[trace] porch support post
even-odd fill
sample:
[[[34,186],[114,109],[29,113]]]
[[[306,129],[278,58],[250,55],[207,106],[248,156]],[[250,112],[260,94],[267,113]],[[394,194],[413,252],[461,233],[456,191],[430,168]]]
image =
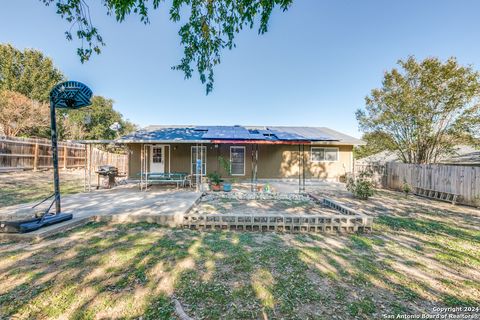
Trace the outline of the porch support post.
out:
[[[91,190],[91,175],[92,157],[92,144],[89,145],[89,150],[88,155],[89,153],[88,160],[88,174],[89,178],[88,187],[89,193]]]
[[[171,173],[171,145],[168,145],[168,162],[169,160],[168,169],[170,175]]]
[[[87,174],[88,156],[88,147],[86,143],[84,146],[84,181],[84,192],[88,191],[87,190]]]
[[[203,179],[203,170],[204,162],[203,164],[204,158],[203,147],[203,143],[201,143],[200,146],[200,158],[201,162],[200,171],[200,188],[202,187]],[[206,156],[205,158],[205,163],[206,161]],[[206,163],[205,166],[206,168]],[[205,173],[206,175],[206,172]]]
[[[299,143],[298,148],[298,181],[298,192],[301,193],[301,157],[301,148]]]
[[[148,148],[152,146],[148,144],[145,144],[144,147],[144,171],[145,177],[144,175],[145,187],[145,191],[149,190],[148,189],[148,182],[149,164],[149,157]]]
[[[254,148],[252,144],[251,157],[251,192],[256,192],[256,189],[254,185]]]
[[[149,189],[148,188],[148,174],[151,169],[149,167],[149,157],[150,157],[148,148],[151,147],[148,145],[144,145],[144,172],[145,190]]]
[[[254,179],[255,187],[257,190],[258,180],[258,144],[256,144],[254,145],[255,151],[255,155],[254,153],[255,158],[254,175]]]
[[[305,192],[305,146],[306,145],[302,144],[302,173],[303,177],[302,182],[302,191]]]
[[[143,148],[144,148],[143,144],[140,144],[140,177],[140,189],[142,192],[143,188],[143,169],[144,161],[143,162],[144,153],[143,155],[144,151]]]
[[[199,162],[199,145],[200,144],[196,143],[195,150],[195,176],[196,192],[198,192],[200,191],[199,186],[199,170],[198,166]],[[200,169],[201,171],[201,168]]]
[[[252,145],[252,174],[253,188],[255,191],[256,192],[258,191],[256,182],[255,173],[255,165],[256,167],[255,158],[255,147],[256,146]]]

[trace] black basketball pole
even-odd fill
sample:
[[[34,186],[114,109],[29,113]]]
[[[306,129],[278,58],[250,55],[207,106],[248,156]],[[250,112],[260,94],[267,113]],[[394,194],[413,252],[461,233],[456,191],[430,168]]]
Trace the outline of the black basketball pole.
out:
[[[50,107],[51,129],[52,153],[53,164],[54,174],[54,183],[55,205],[55,213],[58,214],[61,212],[60,185],[59,177],[58,160],[58,149],[57,138],[56,115],[56,109],[53,101],[50,101]]]
[[[73,213],[65,213],[61,212],[61,203],[60,186],[58,162],[58,139],[56,119],[56,109],[60,108],[67,109],[77,109],[91,105],[92,92],[87,86],[80,82],[76,81],[66,81],[56,85],[50,92],[50,108],[51,130],[51,136],[52,148],[51,152],[53,165],[54,183],[54,193],[32,207],[33,209],[53,197],[55,198],[41,215],[34,213],[35,218],[30,217],[17,220],[0,221],[0,232],[17,233],[31,232],[40,228],[73,219]],[[50,210],[55,202],[55,213],[50,213]]]

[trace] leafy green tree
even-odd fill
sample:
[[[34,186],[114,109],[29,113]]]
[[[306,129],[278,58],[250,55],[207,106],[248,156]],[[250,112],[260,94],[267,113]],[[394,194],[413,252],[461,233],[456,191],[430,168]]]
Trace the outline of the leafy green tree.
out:
[[[469,66],[460,66],[454,57],[443,62],[436,58],[428,58],[419,62],[413,56],[407,59],[398,61],[399,69],[395,68],[385,74],[381,88],[372,90],[370,95],[366,97],[366,108],[358,110],[356,114],[361,130],[367,133],[385,134],[390,140],[402,160],[407,163],[435,163],[439,156],[452,150],[453,145],[473,134],[478,127],[480,114],[479,96],[480,92],[480,74]]]
[[[0,108],[2,112],[0,126],[4,134],[42,137],[50,138],[49,119],[49,93],[56,84],[65,79],[61,71],[54,67],[52,60],[39,51],[28,49],[21,51],[8,44],[0,44]],[[121,114],[113,109],[113,101],[99,96],[93,98],[91,107],[78,110],[57,110],[57,116],[59,135],[60,139],[112,139],[119,135],[132,131],[135,127],[131,122],[124,120]],[[118,131],[115,127],[110,128],[114,124],[118,124]]]
[[[113,100],[98,96],[92,97],[92,105],[87,107],[76,110],[65,110],[63,114],[63,131],[61,134],[64,139],[95,139],[113,139],[133,131],[137,128],[130,121],[124,120],[122,114],[113,109]]]
[[[53,64],[52,60],[39,51],[31,49],[27,49],[21,51],[8,44],[0,44],[0,90],[5,90],[14,91],[34,100],[42,102],[48,102],[49,98],[49,93],[52,87],[64,79],[63,75]]]
[[[180,28],[179,33],[184,50],[184,55],[179,64],[172,68],[184,72],[186,78],[190,78],[195,68],[197,69],[201,82],[206,84],[207,95],[212,89],[214,80],[213,73],[214,66],[220,63],[221,51],[226,48],[231,49],[235,47],[234,38],[244,27],[253,28],[257,17],[259,21],[258,33],[262,34],[267,31],[269,19],[274,8],[278,7],[285,12],[289,8],[293,0],[210,0],[206,1],[196,0],[173,0],[169,10],[171,21],[178,22],[182,19],[181,14],[185,13],[188,17]],[[99,54],[105,43],[101,35],[90,19],[89,7],[84,0],[41,0],[47,5],[54,4],[60,16],[76,28],[76,36],[83,44],[76,50],[82,62],[88,60],[93,53]],[[118,22],[122,22],[130,14],[138,15],[141,21],[145,24],[149,23],[149,10],[157,10],[164,0],[101,0],[108,15],[114,15]],[[66,36],[68,40],[72,40],[74,35],[68,30]]]

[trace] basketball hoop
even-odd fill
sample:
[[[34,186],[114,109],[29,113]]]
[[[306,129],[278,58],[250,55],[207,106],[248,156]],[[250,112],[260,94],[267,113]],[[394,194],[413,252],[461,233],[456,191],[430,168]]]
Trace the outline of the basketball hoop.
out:
[[[75,81],[66,81],[55,86],[50,93],[51,138],[52,144],[52,155],[54,174],[54,193],[37,204],[32,209],[53,197],[53,200],[46,211],[39,217],[30,218],[26,220],[20,220],[0,221],[0,232],[15,233],[21,233],[33,231],[42,227],[69,220],[73,217],[71,213],[62,213],[61,209],[60,188],[58,164],[57,130],[56,123],[56,108],[67,109],[79,109],[91,105],[92,92],[85,84]],[[55,202],[55,213],[50,213],[50,210]]]

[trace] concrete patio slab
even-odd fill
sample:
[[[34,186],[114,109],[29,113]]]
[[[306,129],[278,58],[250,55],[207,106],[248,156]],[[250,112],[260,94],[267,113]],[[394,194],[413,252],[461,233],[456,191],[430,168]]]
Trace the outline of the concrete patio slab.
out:
[[[153,188],[146,192],[138,190],[138,186],[129,185],[109,190],[103,190],[66,196],[62,198],[62,212],[73,214],[73,219],[28,233],[20,234],[0,234],[0,240],[16,240],[35,241],[56,234],[60,233],[93,220],[100,221],[135,222],[154,222],[164,224],[168,224],[175,221],[191,208],[191,207],[202,194],[188,190],[180,189],[159,189]],[[31,216],[33,203],[0,208],[0,220],[7,220],[24,216]]]
[[[182,224],[184,215],[200,198],[202,194],[194,192],[190,189],[170,189],[152,188],[147,191],[140,191],[136,185],[130,184],[108,190],[98,190],[87,193],[81,193],[62,197],[62,212],[73,214],[73,219],[68,221],[43,228],[33,232],[22,234],[0,234],[0,240],[25,241],[34,241],[63,232],[91,221],[136,222],[145,222],[156,223],[169,226],[177,226]],[[344,184],[340,183],[306,180],[306,192],[318,194],[335,195],[334,199],[342,204],[343,196],[340,200],[338,196],[347,194]],[[31,217],[33,212],[31,208],[34,203],[32,203],[0,208],[0,220],[7,220],[24,216]],[[259,184],[270,184],[272,192],[287,193],[298,193],[298,180],[260,180]],[[239,183],[233,188],[249,191],[251,186],[247,183]],[[42,208],[37,208],[35,212],[40,212]]]

